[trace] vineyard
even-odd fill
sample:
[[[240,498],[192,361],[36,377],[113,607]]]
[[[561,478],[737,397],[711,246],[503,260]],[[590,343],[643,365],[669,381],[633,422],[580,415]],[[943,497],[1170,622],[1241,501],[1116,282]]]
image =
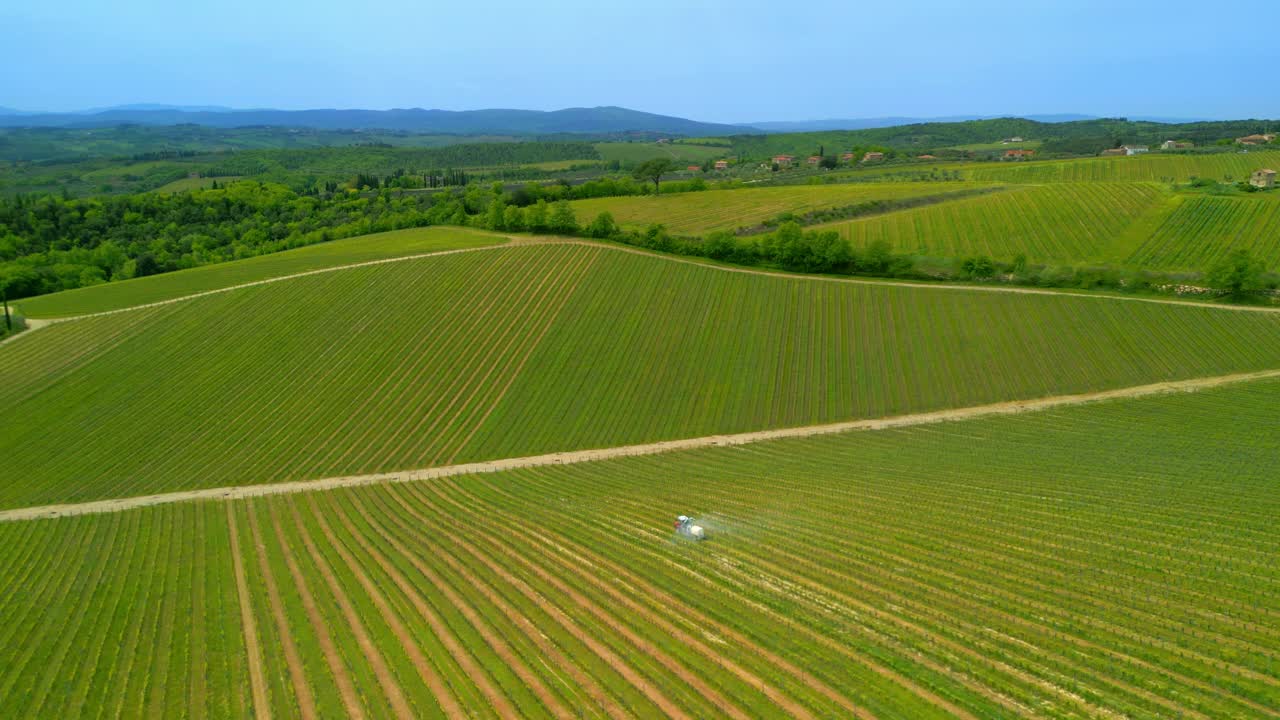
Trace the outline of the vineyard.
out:
[[[1053,182],[1138,182],[1147,181],[1184,183],[1195,178],[1232,182],[1247,180],[1250,174],[1257,169],[1280,166],[1280,152],[1263,150],[1245,153],[1231,152],[1186,155],[1154,153],[1131,156],[1088,158],[1072,160],[1014,163],[988,163],[966,166],[963,173],[968,179],[991,182],[1030,183]]]
[[[1032,262],[1122,261],[1136,241],[1127,234],[1131,228],[1143,228],[1142,218],[1163,211],[1169,195],[1157,185],[1145,183],[1061,183],[1036,186],[1012,187],[1004,192],[821,226],[837,230],[857,248],[882,240],[902,252],[937,257],[965,257],[979,254],[1006,261],[1022,253]]]
[[[327,272],[140,310],[55,324],[0,346],[0,458],[0,508],[407,469],[489,459],[906,413],[1271,368],[1280,366],[1280,315],[1095,297],[919,287],[749,274],[599,246],[554,244],[510,246]]]
[[[0,525],[0,573],[13,590],[0,595],[0,692],[7,714],[18,717],[642,717],[979,718],[1003,716],[1185,718],[1269,717],[1280,704],[1276,512],[1273,471],[1280,458],[1271,428],[1280,382],[1258,382],[1203,392],[1096,404],[1018,416],[834,436],[245,501],[182,503],[120,513]],[[711,540],[697,545],[672,539],[669,520],[678,512],[693,512],[710,528]]]
[[[240,260],[105,284],[21,300],[22,309],[30,317],[63,317],[125,308],[266,279],[337,266],[440,251],[491,245],[506,242],[506,238],[457,228],[415,228],[342,239]]]
[[[1128,262],[1142,266],[1193,269],[1210,267],[1233,250],[1243,248],[1264,261],[1268,269],[1280,269],[1280,197],[1235,197],[1198,196],[1185,199],[1168,215],[1149,238],[1135,250]]]
[[[653,223],[664,224],[672,233],[698,235],[717,230],[733,230],[754,225],[784,213],[802,214],[809,211],[877,201],[899,200],[972,191],[976,184],[951,185],[927,183],[858,183],[841,185],[805,185],[695,192],[655,196],[640,196],[594,199],[575,201],[573,207],[579,218],[587,222],[601,212],[610,212],[620,225],[643,228]]]

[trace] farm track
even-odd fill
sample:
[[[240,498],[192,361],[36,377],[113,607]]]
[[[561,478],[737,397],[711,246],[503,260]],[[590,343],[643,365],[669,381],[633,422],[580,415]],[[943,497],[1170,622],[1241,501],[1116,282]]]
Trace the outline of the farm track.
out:
[[[35,506],[0,511],[0,522],[115,512],[170,503],[206,500],[223,500],[327,490],[376,484],[411,482],[442,477],[544,466],[572,464],[709,447],[742,445],[774,440],[859,431],[873,431],[995,416],[1034,412],[1103,401],[1138,398],[1180,392],[1190,392],[1280,377],[1280,368],[1142,385],[1087,393],[1062,395],[878,418],[730,434],[724,434],[632,445],[484,461],[398,472],[333,477],[314,480],[214,488],[93,501],[81,503]]]
[[[702,262],[621,245],[569,237],[539,236],[527,237],[509,236],[510,242],[504,244],[446,250],[339,265],[242,283],[159,301],[105,311],[57,318],[27,318],[28,330],[0,341],[2,345],[28,335],[34,330],[69,321],[113,315],[174,304],[242,289],[334,272],[464,253],[494,251],[515,246],[576,244],[640,255],[719,271],[796,280],[955,291],[968,291],[1099,299],[1218,309],[1228,311],[1265,312],[1280,313],[1280,307],[1220,305],[1195,301],[1145,297],[1134,297],[1097,293],[1075,293],[1049,289],[885,280],[800,274]]]

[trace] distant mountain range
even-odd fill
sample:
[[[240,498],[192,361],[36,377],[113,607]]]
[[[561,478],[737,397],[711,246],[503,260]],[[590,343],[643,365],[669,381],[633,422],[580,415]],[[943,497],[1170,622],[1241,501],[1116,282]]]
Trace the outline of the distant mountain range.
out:
[[[0,127],[55,127],[84,129],[124,125],[167,126],[189,124],[215,128],[260,127],[264,126],[326,130],[380,130],[429,134],[490,135],[530,135],[642,133],[696,136],[876,129],[931,123],[947,123],[1008,118],[1013,115],[969,115],[923,118],[894,116],[869,118],[820,119],[801,121],[767,121],[738,124],[709,123],[610,106],[546,111],[503,109],[456,111],[417,108],[384,110],[340,109],[285,110],[267,109],[236,109],[220,106],[185,106],[143,103],[59,113],[32,112],[0,107]],[[1025,119],[1046,123],[1060,123],[1098,119],[1084,114],[1021,115]],[[1166,123],[1197,122],[1182,118],[1134,117],[1130,120]]]
[[[374,129],[420,133],[528,135],[577,134],[601,134],[635,132],[693,136],[726,135],[753,131],[749,127],[708,123],[614,107],[574,108],[552,111],[497,109],[462,111],[413,109],[361,110],[320,109],[291,111],[266,109],[242,110],[214,107],[173,106],[142,104],[66,113],[29,113],[0,109],[0,127],[48,127],[81,128],[110,127],[124,124],[153,125],[192,124],[220,128],[268,126],[338,130]]]

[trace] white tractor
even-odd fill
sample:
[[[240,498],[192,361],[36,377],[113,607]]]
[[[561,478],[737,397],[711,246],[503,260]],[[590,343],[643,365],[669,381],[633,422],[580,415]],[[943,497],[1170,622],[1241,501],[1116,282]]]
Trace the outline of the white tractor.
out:
[[[705,540],[706,536],[704,528],[700,525],[695,524],[693,518],[681,514],[676,520],[675,525],[675,529],[678,534],[686,538],[697,541]]]

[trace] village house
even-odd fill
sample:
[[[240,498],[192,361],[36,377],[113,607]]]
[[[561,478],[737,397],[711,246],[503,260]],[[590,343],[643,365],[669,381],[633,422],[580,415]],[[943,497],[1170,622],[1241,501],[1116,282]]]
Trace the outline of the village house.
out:
[[[917,160],[937,160],[936,156],[929,154],[924,154],[917,156]]]
[[[1162,150],[1168,150],[1185,149],[1193,147],[1194,144],[1190,142],[1186,142],[1170,140],[1166,140],[1160,146]]]
[[[1275,134],[1255,134],[1239,138],[1235,142],[1244,145],[1261,145],[1271,143],[1275,138]]]
[[[726,170],[730,163],[726,160],[717,160],[714,164],[714,170]]]
[[[1276,186],[1277,171],[1270,169],[1261,169],[1252,173],[1250,180],[1250,185],[1257,188],[1264,189],[1270,189]]]
[[[806,161],[808,165],[813,166],[817,166],[821,161],[821,156],[814,155],[808,157]]]
[[[1015,137],[1008,138],[1001,141],[1001,144],[1019,143],[1024,142],[1023,138],[1019,136],[1013,136]]]
[[[884,154],[881,152],[867,152],[862,159],[862,163],[876,162],[884,160]]]
[[[1122,147],[1118,147],[1116,148],[1109,148],[1101,151],[1100,156],[1121,156],[1126,155],[1126,150]]]
[[[1025,149],[1010,149],[1005,152],[1003,157],[1007,160],[1024,160],[1034,155],[1034,151]]]
[[[1149,152],[1149,146],[1127,146],[1122,146],[1125,155],[1130,156],[1141,154]]]
[[[852,162],[854,158],[854,153],[850,152],[846,152],[841,154],[841,160],[844,162]]]
[[[698,165],[688,165],[687,170],[691,172],[696,172],[701,170],[701,167]]]
[[[772,157],[772,163],[781,167],[786,167],[791,165],[794,159],[793,156],[783,154]]]

